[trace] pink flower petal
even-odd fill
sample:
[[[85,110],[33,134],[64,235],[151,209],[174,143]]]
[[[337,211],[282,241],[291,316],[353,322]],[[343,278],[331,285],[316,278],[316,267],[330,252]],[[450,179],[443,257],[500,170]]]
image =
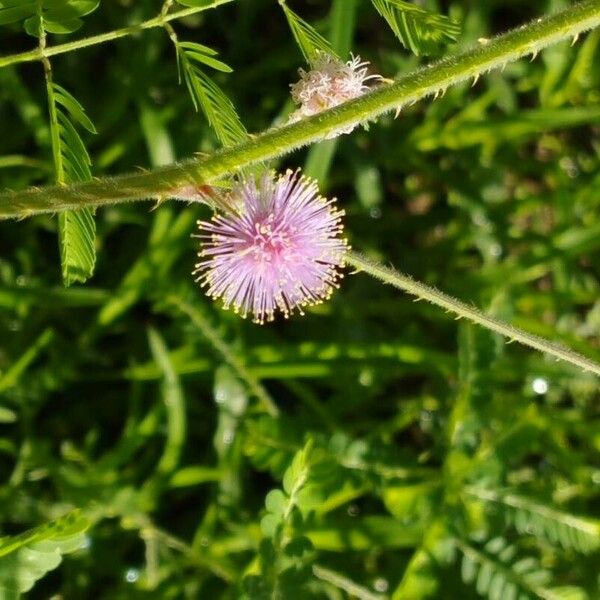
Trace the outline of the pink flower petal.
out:
[[[266,174],[259,180],[240,180],[231,191],[227,200],[234,210],[214,216],[211,221],[199,221],[200,259],[195,268],[196,281],[206,288],[209,297],[222,298],[225,309],[231,307],[245,317],[250,313],[256,323],[273,319],[277,310],[287,316],[296,309],[302,314],[302,307],[319,303],[328,298],[336,287],[347,248],[347,242],[342,236],[341,211],[336,209],[333,200],[327,200],[319,195],[316,183],[289,170],[285,175]]]

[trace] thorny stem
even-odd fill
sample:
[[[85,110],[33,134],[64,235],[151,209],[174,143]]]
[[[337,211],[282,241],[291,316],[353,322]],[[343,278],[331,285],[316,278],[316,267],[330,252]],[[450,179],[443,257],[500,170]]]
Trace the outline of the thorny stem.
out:
[[[13,64],[41,60],[44,56],[48,57],[111,41],[138,33],[144,30],[163,26],[170,21],[179,19],[229,3],[235,0],[215,0],[203,6],[187,8],[168,14],[162,12],[158,16],[138,24],[72,42],[56,45],[48,49],[43,53],[40,48],[0,58],[0,68]]]
[[[0,194],[0,218],[15,218],[91,206],[100,206],[136,200],[171,198],[182,186],[210,184],[249,165],[288,153],[297,148],[323,139],[326,135],[372,119],[433,94],[438,94],[450,86],[480,75],[529,54],[535,55],[545,47],[600,25],[600,0],[587,0],[567,9],[518,28],[463,53],[428,65],[400,78],[393,84],[381,86],[361,97],[297,123],[269,130],[243,143],[220,151],[208,157],[157,168],[152,171],[105,178],[69,186],[37,188]]]
[[[346,258],[346,263],[351,266],[378,279],[384,283],[402,290],[416,297],[420,300],[425,300],[442,308],[460,318],[464,318],[483,327],[506,337],[511,341],[515,341],[535,349],[600,376],[600,364],[567,348],[503,322],[436,289],[414,280],[409,276],[370,260],[354,252],[350,252]]]

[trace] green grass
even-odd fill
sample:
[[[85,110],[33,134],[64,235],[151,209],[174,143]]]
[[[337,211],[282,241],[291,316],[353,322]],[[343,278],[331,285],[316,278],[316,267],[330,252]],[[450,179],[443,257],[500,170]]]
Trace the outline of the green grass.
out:
[[[349,268],[330,302],[260,327],[207,299],[191,277],[196,252],[195,221],[211,214],[200,204],[141,202],[102,207],[96,211],[95,272],[85,283],[63,288],[57,217],[50,214],[0,223],[0,533],[0,598],[12,598],[31,581],[29,597],[100,598],[331,599],[510,598],[593,599],[600,597],[600,422],[598,377],[517,344]],[[297,150],[268,163],[278,170],[303,166],[346,212],[345,230],[353,249],[511,325],[600,361],[600,50],[598,29],[485,75],[387,115],[348,135]],[[288,88],[305,62],[276,0],[234,0],[168,23],[107,37],[106,42],[50,55],[52,79],[76,98],[99,133],[92,135],[79,125],[77,108],[65,105],[91,158],[91,175],[101,177],[160,167],[222,146],[189,94],[170,34],[214,49],[234,73],[204,69],[234,105],[243,128],[255,135],[284,122],[292,109]],[[428,9],[448,15],[463,27],[456,41],[422,57],[407,51],[368,0],[288,1],[289,7],[327,39],[338,54],[358,53],[385,77],[396,79],[437,58],[486,44],[485,39],[570,5],[567,1],[424,2]],[[10,64],[0,59],[0,188],[16,191],[56,182],[56,128],[50,122],[43,64],[35,54]],[[156,19],[161,3],[104,0],[75,33],[47,36],[47,48]],[[38,43],[16,23],[1,25],[2,57],[29,51]]]

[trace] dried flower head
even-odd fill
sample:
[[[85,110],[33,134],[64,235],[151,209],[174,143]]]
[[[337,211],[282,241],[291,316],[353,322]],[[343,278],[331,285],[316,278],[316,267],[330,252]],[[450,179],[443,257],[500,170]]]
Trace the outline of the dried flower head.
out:
[[[344,62],[333,56],[323,53],[319,53],[311,65],[311,70],[299,69],[300,80],[290,86],[293,100],[301,107],[291,115],[290,121],[294,122],[303,118],[308,117],[362,95],[369,90],[368,81],[376,80],[381,81],[382,77],[376,74],[368,75],[368,62],[362,61],[360,57],[351,55],[351,60]],[[356,126],[352,125],[345,129],[336,131],[327,137],[331,138],[344,133],[350,133]]]
[[[214,216],[210,222],[198,221],[201,247],[194,274],[211,298],[223,298],[224,308],[232,307],[244,317],[251,313],[255,322],[262,323],[266,320],[272,320],[277,309],[287,317],[296,308],[302,315],[302,307],[320,303],[330,296],[341,276],[338,270],[343,264],[348,242],[342,237],[343,227],[341,223],[342,211],[335,208],[335,199],[328,200],[320,196],[315,181],[288,170],[283,176],[269,173],[257,180],[243,179],[237,182],[228,194],[227,200],[232,210]]]

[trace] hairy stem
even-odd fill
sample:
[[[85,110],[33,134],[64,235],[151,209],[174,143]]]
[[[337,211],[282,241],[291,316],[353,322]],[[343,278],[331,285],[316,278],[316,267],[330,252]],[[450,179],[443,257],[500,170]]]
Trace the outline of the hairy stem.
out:
[[[346,258],[346,262],[358,270],[368,274],[385,283],[393,286],[415,296],[420,300],[425,300],[442,308],[460,318],[464,318],[508,338],[512,341],[516,341],[587,371],[600,375],[600,364],[551,341],[530,333],[485,314],[476,308],[468,305],[436,289],[414,280],[409,276],[370,260],[352,251]]]
[[[234,147],[224,149],[207,158],[193,160],[153,170],[67,186],[39,188],[0,194],[0,218],[16,218],[89,206],[99,206],[136,200],[172,197],[180,187],[188,185],[209,184],[246,166],[287,153],[301,146],[323,139],[328,133],[371,120],[382,114],[415,102],[429,95],[439,93],[449,86],[478,76],[492,69],[501,67],[523,56],[536,53],[543,48],[566,38],[573,37],[600,24],[600,0],[587,0],[565,10],[518,28],[456,56],[452,56],[402,77],[393,84],[382,86],[361,97],[297,123],[270,130]]]
[[[163,26],[170,21],[183,18],[233,1],[235,0],[213,0],[204,6],[187,8],[168,14],[159,14],[158,16],[138,24],[79,40],[54,46],[48,49],[42,54],[39,48],[32,50],[0,58],[0,68],[13,64],[41,60],[44,56],[48,57],[111,41],[137,33],[144,30]]]

